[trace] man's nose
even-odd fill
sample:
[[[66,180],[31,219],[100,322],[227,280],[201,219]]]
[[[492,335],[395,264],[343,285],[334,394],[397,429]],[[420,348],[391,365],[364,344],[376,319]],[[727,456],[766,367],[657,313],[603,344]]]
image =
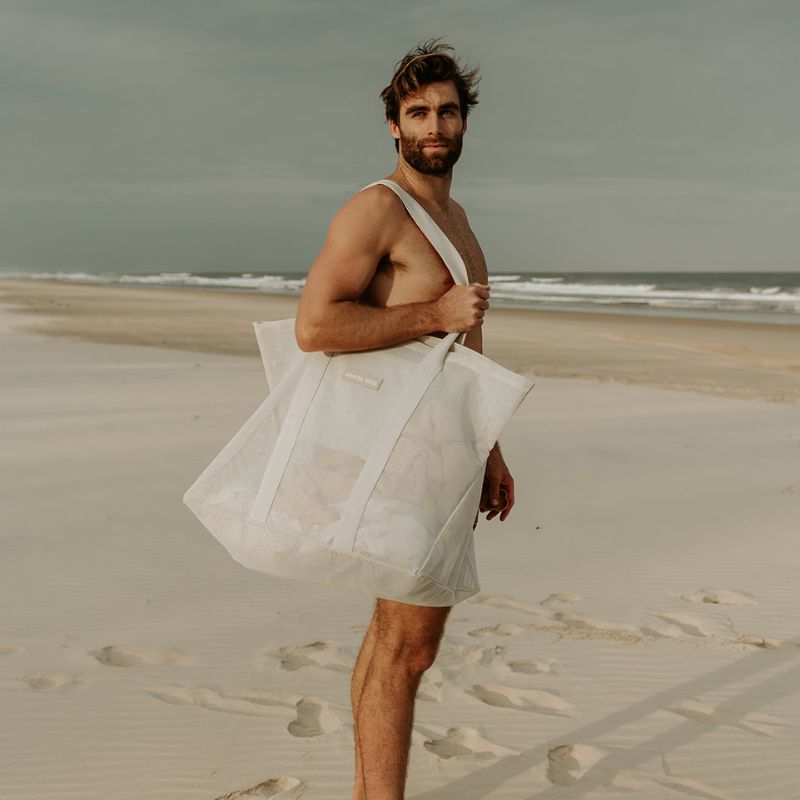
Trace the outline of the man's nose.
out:
[[[434,134],[438,134],[442,129],[442,121],[437,114],[433,114],[429,121],[429,133]]]

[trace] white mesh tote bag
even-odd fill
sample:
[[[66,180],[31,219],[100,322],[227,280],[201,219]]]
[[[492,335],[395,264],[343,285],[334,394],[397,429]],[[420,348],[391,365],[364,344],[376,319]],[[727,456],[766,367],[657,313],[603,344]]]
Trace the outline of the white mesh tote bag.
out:
[[[475,560],[473,534],[488,453],[534,383],[458,342],[466,334],[426,335],[389,347],[355,352],[302,352],[296,344],[294,319],[254,322],[269,389],[267,398],[189,488],[182,500],[236,561],[248,568],[272,575],[334,585],[401,602],[431,606],[453,605],[480,591]],[[468,274],[459,253],[425,209],[394,181],[379,180],[396,192],[459,284],[468,284]]]

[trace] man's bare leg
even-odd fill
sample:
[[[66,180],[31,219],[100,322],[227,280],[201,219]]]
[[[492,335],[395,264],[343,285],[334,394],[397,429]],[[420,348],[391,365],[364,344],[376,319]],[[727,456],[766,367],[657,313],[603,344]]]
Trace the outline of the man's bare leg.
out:
[[[351,686],[351,698],[355,727],[354,731],[355,757],[355,780],[353,796],[353,800],[366,800],[366,796],[363,781],[361,754],[358,733],[358,712],[365,679],[372,656],[376,639],[377,623],[377,606],[376,606],[356,660],[353,672]]]
[[[360,698],[356,704],[356,734],[361,764],[361,788],[357,784],[355,797],[359,800],[403,800],[413,719],[414,700],[422,675],[434,662],[450,607],[433,607],[417,606],[378,598],[372,624],[375,628],[371,654],[362,679]]]

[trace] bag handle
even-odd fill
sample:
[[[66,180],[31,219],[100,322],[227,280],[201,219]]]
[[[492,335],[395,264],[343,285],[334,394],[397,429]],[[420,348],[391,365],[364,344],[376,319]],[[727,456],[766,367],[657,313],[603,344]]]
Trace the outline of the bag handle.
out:
[[[390,416],[376,438],[352,490],[343,516],[330,544],[333,548],[345,553],[352,553],[358,529],[368,501],[377,483],[401,433],[419,404],[428,388],[443,367],[446,355],[458,334],[452,331],[423,356],[406,385],[402,389],[396,401],[396,412]]]
[[[361,190],[380,184],[387,186],[395,192],[401,200],[409,214],[437,252],[448,269],[455,283],[461,285],[466,285],[470,282],[466,266],[459,252],[426,209],[409,193],[398,184],[390,179],[381,179],[364,186]],[[446,349],[458,338],[458,344],[462,345],[468,332],[457,332]]]

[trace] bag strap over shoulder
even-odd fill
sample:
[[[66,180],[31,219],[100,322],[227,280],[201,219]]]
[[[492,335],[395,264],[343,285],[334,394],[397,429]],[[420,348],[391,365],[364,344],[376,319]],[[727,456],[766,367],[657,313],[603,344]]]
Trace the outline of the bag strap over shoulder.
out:
[[[384,185],[392,189],[401,200],[412,218],[437,251],[450,272],[455,283],[465,285],[469,282],[467,270],[461,255],[430,214],[414,197],[394,181],[387,179],[382,179],[366,185],[362,190],[378,184]]]
[[[353,488],[347,509],[329,545],[343,552],[351,552],[357,531],[367,503],[400,434],[429,386],[442,369],[447,355],[454,343],[463,344],[466,332],[449,332],[434,344],[425,342],[431,348],[422,357],[396,400],[396,413],[390,416],[377,438]],[[302,359],[302,373],[250,510],[249,521],[262,525],[267,519],[308,409],[331,361],[331,353],[310,352]],[[408,193],[393,181],[381,180],[374,183],[382,183],[393,189],[404,203],[409,213],[444,261],[456,283],[466,285],[468,281],[467,270],[459,253],[425,209]]]
[[[437,252],[448,269],[455,283],[461,285],[465,285],[469,283],[468,273],[464,262],[459,252],[425,208],[409,193],[394,181],[387,179],[381,179],[364,186],[362,190],[381,183],[393,190],[404,204],[409,214]],[[462,344],[466,337],[466,332],[460,332],[455,340],[458,344]]]

